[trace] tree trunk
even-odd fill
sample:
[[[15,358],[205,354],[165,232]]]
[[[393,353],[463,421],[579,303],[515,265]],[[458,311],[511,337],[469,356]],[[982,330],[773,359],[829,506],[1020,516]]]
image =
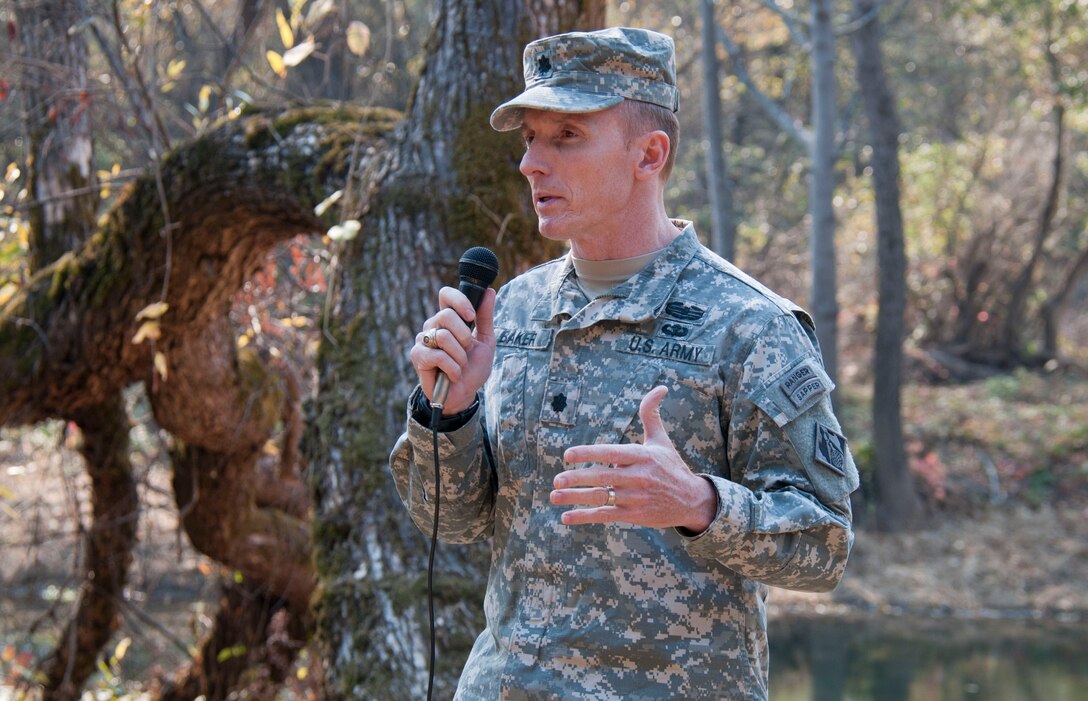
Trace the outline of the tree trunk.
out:
[[[1002,330],[1002,337],[1005,354],[1014,362],[1022,362],[1030,355],[1026,350],[1020,334],[1025,323],[1025,311],[1037,270],[1042,258],[1045,245],[1050,235],[1058,208],[1063,178],[1064,162],[1063,140],[1065,128],[1065,107],[1062,93],[1062,67],[1059,62],[1059,38],[1054,36],[1053,28],[1054,16],[1052,3],[1046,3],[1044,12],[1045,24],[1045,42],[1042,49],[1054,91],[1052,113],[1055,126],[1054,153],[1051,163],[1050,181],[1043,207],[1040,213],[1032,248],[1026,263],[1013,284]]]
[[[831,18],[832,0],[812,0],[811,24],[813,81],[812,87],[813,133],[810,147],[811,169],[809,180],[809,210],[811,218],[810,256],[811,260],[811,288],[809,301],[827,372],[834,382],[838,379],[837,317],[838,313],[835,239],[835,221],[833,209],[835,147],[835,132],[837,120],[834,31]]]
[[[874,363],[874,386],[872,412],[875,463],[876,515],[878,528],[889,531],[901,531],[909,526],[914,516],[917,500],[904,449],[901,413],[901,394],[906,286],[906,258],[900,199],[898,148],[899,126],[893,93],[884,73],[879,21],[875,17],[853,33],[857,78],[862,94],[873,153],[871,160],[876,209],[878,273],[878,309]],[[875,0],[854,0],[854,15],[860,19],[873,11]]]
[[[91,95],[87,88],[87,51],[82,32],[76,29],[85,16],[82,0],[59,0],[52,2],[21,0],[15,5],[24,62],[21,77],[29,145],[27,176],[31,202],[29,212],[30,234],[28,267],[32,272],[41,269],[82,244],[94,230],[99,196],[93,164],[93,148],[89,111]]]
[[[719,92],[720,80],[716,38],[717,34],[713,0],[700,0],[702,32],[703,105],[705,133],[707,140],[707,166],[711,213],[712,217],[711,248],[725,259],[733,260],[735,253],[736,223],[733,201],[733,185],[727,175],[722,146],[721,103]]]
[[[427,686],[428,635],[426,593],[427,540],[405,515],[388,473],[387,458],[397,435],[404,430],[407,397],[416,378],[406,353],[423,321],[436,309],[438,287],[456,280],[456,263],[464,248],[474,245],[496,246],[504,275],[512,275],[559,252],[533,233],[526,187],[517,169],[522,147],[516,135],[493,133],[487,121],[493,107],[520,91],[522,46],[537,35],[573,29],[593,29],[604,17],[600,0],[566,3],[477,0],[441,0],[424,68],[407,115],[363,202],[363,234],[341,254],[342,266],[333,282],[335,299],[319,361],[320,385],[308,442],[314,492],[316,561],[320,584],[316,605],[319,641],[327,661],[324,692],[329,699],[422,699]],[[488,558],[485,547],[439,546],[435,568],[438,629],[437,699],[450,696],[471,645],[482,626],[482,595]]]
[[[80,448],[91,480],[93,521],[85,536],[83,553],[84,577],[81,584],[76,614],[68,624],[55,649],[43,663],[43,699],[50,701],[74,701],[81,697],[83,684],[95,671],[99,652],[111,638],[119,623],[119,610],[136,540],[138,512],[138,496],[129,458],[129,422],[120,393],[114,393],[103,402],[74,413],[72,418],[78,422],[82,436]]]
[[[1059,326],[1060,318],[1066,307],[1069,298],[1081,278],[1088,273],[1088,247],[1084,247],[1076,256],[1073,263],[1063,277],[1060,285],[1043,306],[1042,312],[1044,331],[1043,344],[1041,353],[1044,358],[1051,359],[1057,358],[1059,354]]]
[[[156,176],[146,176],[129,188],[88,244],[36,273],[0,311],[0,425],[23,424],[55,417],[76,420],[87,439],[85,452],[94,490],[95,522],[88,537],[87,569],[95,575],[85,583],[76,622],[65,637],[66,646],[42,667],[57,698],[79,698],[79,686],[93,668],[98,646],[108,639],[135,532],[135,493],[124,456],[127,425],[119,399],[122,388],[143,380],[158,424],[171,433],[175,492],[186,533],[199,550],[241,573],[248,586],[259,586],[300,621],[306,620],[315,581],[309,525],[296,500],[279,498],[289,485],[266,483],[292,471],[282,461],[295,452],[291,445],[282,447],[280,471],[257,471],[257,457],[278,426],[298,420],[298,392],[251,348],[239,349],[227,320],[232,297],[259,268],[270,248],[283,239],[325,228],[312,209],[333,190],[343,188],[349,165],[361,153],[356,170],[365,173],[394,122],[387,110],[308,110],[254,114],[231,122],[168,155],[159,172],[170,210],[182,213],[164,246]],[[151,338],[137,343],[138,313],[154,301],[168,304]]]
[[[1022,362],[1032,355],[1025,347],[1021,332],[1026,323],[1025,315],[1028,299],[1033,289],[1037,271],[1044,255],[1044,248],[1052,230],[1061,192],[1063,169],[1063,141],[1065,122],[1065,108],[1057,97],[1052,111],[1055,125],[1054,155],[1052,161],[1050,182],[1037,226],[1034,241],[1027,261],[1012,286],[1003,324],[1003,353],[1014,363]]]

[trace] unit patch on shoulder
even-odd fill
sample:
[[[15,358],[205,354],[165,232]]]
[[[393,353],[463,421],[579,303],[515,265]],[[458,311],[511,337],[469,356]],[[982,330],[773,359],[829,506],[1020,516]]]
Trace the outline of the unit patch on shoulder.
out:
[[[828,390],[821,376],[808,362],[793,370],[781,380],[780,385],[782,390],[795,406],[800,407],[814,394]]]
[[[666,304],[664,310],[663,315],[668,318],[679,321],[696,324],[701,323],[706,315],[707,308],[689,302],[677,300],[673,300]]]
[[[828,467],[841,475],[845,475],[847,442],[845,437],[818,422],[815,425],[815,440],[814,457],[816,461]]]

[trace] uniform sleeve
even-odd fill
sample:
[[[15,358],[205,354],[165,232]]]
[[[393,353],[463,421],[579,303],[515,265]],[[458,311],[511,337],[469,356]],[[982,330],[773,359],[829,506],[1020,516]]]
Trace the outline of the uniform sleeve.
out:
[[[453,431],[438,434],[439,468],[441,483],[441,495],[439,519],[439,540],[462,544],[484,540],[491,535],[494,521],[495,479],[490,461],[485,457],[483,411],[478,411],[465,425]],[[409,404],[406,431],[397,440],[389,459],[390,467],[399,496],[417,527],[429,536],[433,529],[435,483],[433,433],[414,419]]]
[[[738,573],[770,585],[808,591],[830,591],[842,577],[853,539],[849,495],[858,485],[857,470],[839,424],[832,411],[829,395],[834,386],[825,371],[813,341],[793,316],[783,314],[764,327],[743,362],[737,385],[726,390],[734,399],[721,418],[728,454],[727,475],[706,475],[718,493],[718,512],[707,530],[685,541],[690,554],[715,559]]]

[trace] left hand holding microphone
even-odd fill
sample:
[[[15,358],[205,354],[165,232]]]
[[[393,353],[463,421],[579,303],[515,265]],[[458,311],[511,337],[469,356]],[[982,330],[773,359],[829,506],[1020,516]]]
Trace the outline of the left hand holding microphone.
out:
[[[683,527],[695,533],[703,533],[713,520],[717,510],[717,493],[709,481],[691,471],[676,450],[663,424],[660,413],[660,404],[669,391],[665,386],[658,386],[645,395],[638,411],[645,430],[644,443],[584,445],[566,449],[563,459],[568,463],[599,463],[596,467],[566,470],[555,477],[550,498],[553,505],[589,505],[594,508],[571,509],[561,516],[565,525],[622,522],[655,528]],[[602,466],[612,464],[615,468]]]

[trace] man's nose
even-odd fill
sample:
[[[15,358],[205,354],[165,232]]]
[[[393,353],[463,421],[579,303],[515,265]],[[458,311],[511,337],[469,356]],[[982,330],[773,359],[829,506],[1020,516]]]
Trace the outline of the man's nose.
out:
[[[543,157],[541,150],[535,143],[530,143],[527,147],[522,157],[519,168],[520,172],[526,177],[543,174],[547,173],[547,165],[546,161]]]

